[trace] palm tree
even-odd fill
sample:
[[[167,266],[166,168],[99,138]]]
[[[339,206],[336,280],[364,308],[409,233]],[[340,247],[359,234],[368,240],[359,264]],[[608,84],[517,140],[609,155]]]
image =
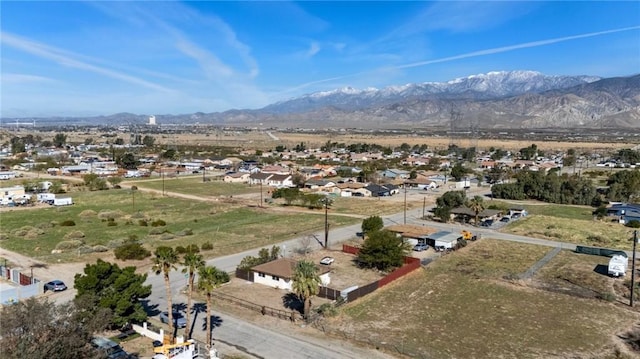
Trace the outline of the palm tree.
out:
[[[188,273],[188,300],[186,310],[186,321],[187,325],[185,329],[185,334],[187,339],[190,339],[192,297],[193,291],[196,272],[205,265],[205,262],[202,255],[198,253],[190,251],[184,255],[183,262],[184,267],[182,270],[183,273]]]
[[[318,269],[314,263],[310,261],[302,260],[297,263],[293,275],[292,289],[304,303],[304,316],[306,320],[308,320],[311,303],[311,297],[318,294],[321,281],[318,273]]]
[[[155,253],[153,269],[157,275],[163,272],[167,294],[168,316],[169,331],[173,334],[173,325],[171,291],[169,278],[169,274],[172,269],[176,269],[175,264],[178,263],[178,257],[173,248],[165,246],[161,246],[156,249]]]
[[[484,200],[482,196],[477,195],[468,201],[467,205],[475,214],[475,224],[478,225],[479,213],[481,212],[485,209]]]
[[[207,308],[206,326],[208,334],[207,343],[208,348],[211,348],[212,344],[211,312],[211,303],[213,290],[222,284],[229,281],[229,274],[213,266],[201,266],[198,273],[199,277],[197,287],[200,290],[206,293]]]

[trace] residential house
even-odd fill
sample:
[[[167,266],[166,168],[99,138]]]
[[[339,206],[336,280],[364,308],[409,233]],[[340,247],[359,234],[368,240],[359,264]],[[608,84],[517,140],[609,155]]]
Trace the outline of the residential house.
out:
[[[284,289],[292,291],[293,277],[297,261],[287,258],[280,258],[270,262],[255,266],[251,270],[254,274],[254,282],[278,289]],[[319,267],[318,272],[322,285],[327,286],[330,282],[330,268],[326,267]]]
[[[464,206],[460,206],[462,207],[457,207],[450,210],[450,214],[454,220],[457,219],[458,221],[467,223],[471,221],[475,221],[476,214],[471,208]],[[485,209],[478,213],[478,218],[479,222],[490,219],[496,219],[502,214],[502,210],[489,209]]]
[[[614,216],[618,217],[619,222],[625,224],[633,220],[640,221],[640,204],[622,203],[616,203],[607,208],[607,216]]]
[[[399,193],[399,187],[395,185],[391,184],[382,185],[374,184],[370,184],[364,187],[365,192],[365,196],[378,197],[390,196]]]
[[[264,166],[261,170],[262,173],[267,173],[283,175],[288,174],[291,172],[289,168],[278,165],[266,165],[268,166]]]
[[[248,183],[250,178],[251,174],[244,172],[231,172],[226,174],[225,174],[223,178],[223,182],[230,183]]]
[[[402,237],[405,242],[415,245],[419,243],[421,238],[422,239],[438,231],[435,228],[423,226],[415,225],[401,224],[384,227],[386,228],[383,229],[393,232]]]
[[[357,196],[361,197],[366,196],[370,196],[370,191],[363,189],[366,185],[360,182],[345,182],[341,183],[337,183],[336,186],[339,191],[341,197],[348,197]]]
[[[252,185],[256,185],[260,184],[267,185],[267,180],[274,174],[267,173],[257,172],[255,173],[251,173],[249,177],[249,184]]]
[[[405,179],[409,179],[410,175],[410,171],[403,170],[397,169],[388,169],[381,172],[381,176],[386,178],[395,179],[400,179],[404,180]]]
[[[293,183],[292,175],[286,174],[272,174],[271,176],[267,178],[267,185],[271,186],[272,187],[282,188],[287,187],[296,187]]]
[[[434,247],[443,247],[446,249],[454,249],[458,243],[458,239],[462,238],[461,233],[450,232],[446,231],[441,231],[419,238],[419,243],[428,245]]]
[[[25,199],[29,197],[26,193],[24,186],[17,185],[10,187],[0,188],[0,204],[4,205],[8,205],[14,202],[19,199]]]

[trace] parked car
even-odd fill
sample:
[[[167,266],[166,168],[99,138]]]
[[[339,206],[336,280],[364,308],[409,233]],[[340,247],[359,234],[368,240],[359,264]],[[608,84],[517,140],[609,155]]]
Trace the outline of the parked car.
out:
[[[416,244],[413,248],[414,251],[418,251],[418,252],[426,250],[429,248],[427,244]]]
[[[507,223],[511,220],[510,219],[509,217],[502,217],[500,220],[500,222]]]
[[[333,263],[335,259],[333,257],[325,256],[320,260],[320,264],[325,265],[329,265]]]
[[[480,224],[481,227],[491,227],[493,223],[493,220],[484,220],[486,221],[482,221]]]
[[[59,280],[54,280],[45,284],[44,287],[45,293],[48,289],[54,292],[60,291],[63,291],[67,289],[67,287],[63,281]]]
[[[131,356],[119,345],[115,342],[109,339],[102,337],[94,337],[91,342],[93,346],[101,351],[105,354],[107,359],[127,359]]]
[[[438,252],[444,252],[446,250],[445,246],[435,246],[434,249]]]
[[[179,312],[173,312],[172,315],[172,319],[175,327],[180,328],[185,328],[187,324],[186,322],[186,318]],[[159,317],[160,321],[163,323],[168,324],[169,321],[168,316],[168,312],[162,312]]]

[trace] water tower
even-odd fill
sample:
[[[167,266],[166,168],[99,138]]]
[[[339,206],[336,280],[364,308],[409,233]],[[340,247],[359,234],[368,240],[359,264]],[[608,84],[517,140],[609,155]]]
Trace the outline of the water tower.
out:
[[[156,123],[156,117],[154,115],[150,115],[152,116],[149,116],[149,125],[154,125],[155,127]]]

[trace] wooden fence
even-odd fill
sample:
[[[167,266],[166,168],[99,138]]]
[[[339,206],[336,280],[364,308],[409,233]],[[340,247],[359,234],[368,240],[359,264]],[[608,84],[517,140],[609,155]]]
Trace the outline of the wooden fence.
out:
[[[356,255],[359,253],[360,248],[352,246],[345,244],[343,244],[343,252],[351,254]]]
[[[253,282],[254,280],[254,272],[250,270],[236,269],[235,273],[235,277],[245,280]]]
[[[332,300],[336,300],[340,297],[341,293],[341,291],[328,287],[320,286],[319,289],[318,297],[325,298]]]
[[[384,286],[405,275],[411,272],[420,267],[420,261],[418,258],[410,257],[404,257],[404,264],[402,267],[398,268],[389,274],[378,281],[380,287]]]
[[[376,290],[379,288],[379,281],[376,281],[360,287],[352,291],[347,294],[347,301],[350,302],[354,301],[359,298]]]
[[[294,322],[297,320],[303,319],[303,316],[299,313],[293,310],[289,311],[270,307],[261,305],[242,299],[226,294],[221,293],[217,292],[212,292],[213,296],[218,299],[227,301],[237,305],[244,308],[257,312],[261,313],[263,315],[270,315],[282,319],[290,320]]]

